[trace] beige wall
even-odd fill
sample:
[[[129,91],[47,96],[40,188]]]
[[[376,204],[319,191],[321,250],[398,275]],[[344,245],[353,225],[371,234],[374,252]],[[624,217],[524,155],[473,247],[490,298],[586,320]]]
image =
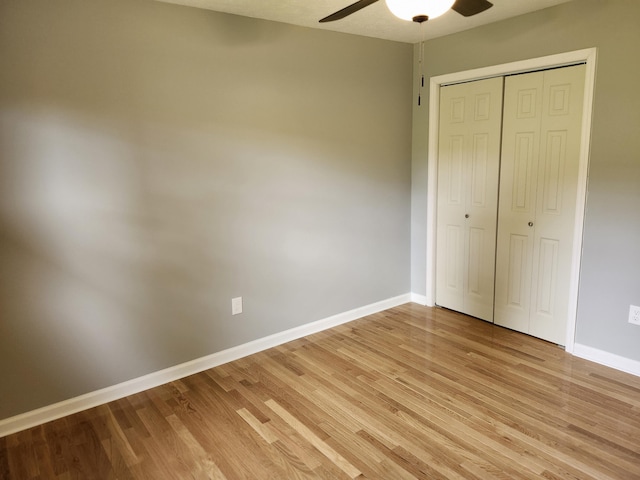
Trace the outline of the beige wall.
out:
[[[428,77],[592,47],[598,47],[598,55],[587,207],[584,236],[584,249],[580,283],[576,343],[640,362],[640,327],[627,324],[629,304],[640,305],[640,136],[637,131],[640,126],[640,64],[636,58],[640,43],[640,3],[636,0],[575,0],[559,6],[427,42],[425,48],[425,63]],[[428,106],[425,101],[423,107],[414,109],[413,131],[412,208],[412,292],[425,294]]]
[[[409,292],[409,268],[411,119],[411,45],[300,28],[144,0],[3,0],[0,4],[0,410],[0,419],[114,384],[316,320]],[[245,313],[231,317],[231,299],[243,295]]]

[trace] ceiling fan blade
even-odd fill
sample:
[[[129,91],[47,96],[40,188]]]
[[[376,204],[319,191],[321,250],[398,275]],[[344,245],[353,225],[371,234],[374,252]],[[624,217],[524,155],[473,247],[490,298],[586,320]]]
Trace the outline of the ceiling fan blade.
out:
[[[358,11],[378,1],[379,0],[360,0],[328,16],[324,18],[319,21],[320,23],[324,23],[333,21],[341,19]]]
[[[458,13],[466,17],[472,16],[482,12],[488,9],[494,5],[486,0],[457,0],[451,8]]]

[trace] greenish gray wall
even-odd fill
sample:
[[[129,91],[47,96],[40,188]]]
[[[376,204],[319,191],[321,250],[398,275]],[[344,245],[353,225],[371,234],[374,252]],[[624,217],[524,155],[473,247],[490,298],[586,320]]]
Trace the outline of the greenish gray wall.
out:
[[[0,419],[131,379],[262,337],[410,291],[411,82],[412,45],[302,28],[144,0],[1,0],[0,11]],[[230,299],[243,295],[245,313],[231,317]]]
[[[582,266],[580,280],[576,342],[633,360],[640,361],[640,327],[627,323],[629,304],[640,305],[640,167],[640,90],[639,86],[640,68],[637,55],[640,44],[640,3],[636,0],[575,0],[566,4],[426,42],[424,63],[428,77],[593,47],[598,49],[587,208],[585,223]],[[412,292],[425,295],[426,290],[426,224],[427,190],[428,106],[425,101],[422,107],[414,107],[412,187]],[[422,96],[428,98],[428,90]]]

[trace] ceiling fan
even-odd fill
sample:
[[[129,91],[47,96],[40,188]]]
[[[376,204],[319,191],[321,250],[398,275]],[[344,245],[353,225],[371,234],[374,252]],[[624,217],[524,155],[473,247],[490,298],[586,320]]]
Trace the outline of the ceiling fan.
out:
[[[420,23],[440,15],[451,9],[466,17],[472,16],[482,12],[493,6],[493,4],[487,0],[386,0],[387,5],[393,14],[400,18]],[[354,3],[320,20],[320,23],[332,22],[346,17],[378,1],[379,0],[359,0]]]

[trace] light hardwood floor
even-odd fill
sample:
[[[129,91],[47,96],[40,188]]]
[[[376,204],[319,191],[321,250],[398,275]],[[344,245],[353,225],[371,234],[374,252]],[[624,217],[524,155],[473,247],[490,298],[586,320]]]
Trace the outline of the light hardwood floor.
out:
[[[0,439],[0,478],[5,479],[301,479],[561,479],[640,479],[640,378],[572,357],[554,345],[452,312],[407,304],[123,399]]]

